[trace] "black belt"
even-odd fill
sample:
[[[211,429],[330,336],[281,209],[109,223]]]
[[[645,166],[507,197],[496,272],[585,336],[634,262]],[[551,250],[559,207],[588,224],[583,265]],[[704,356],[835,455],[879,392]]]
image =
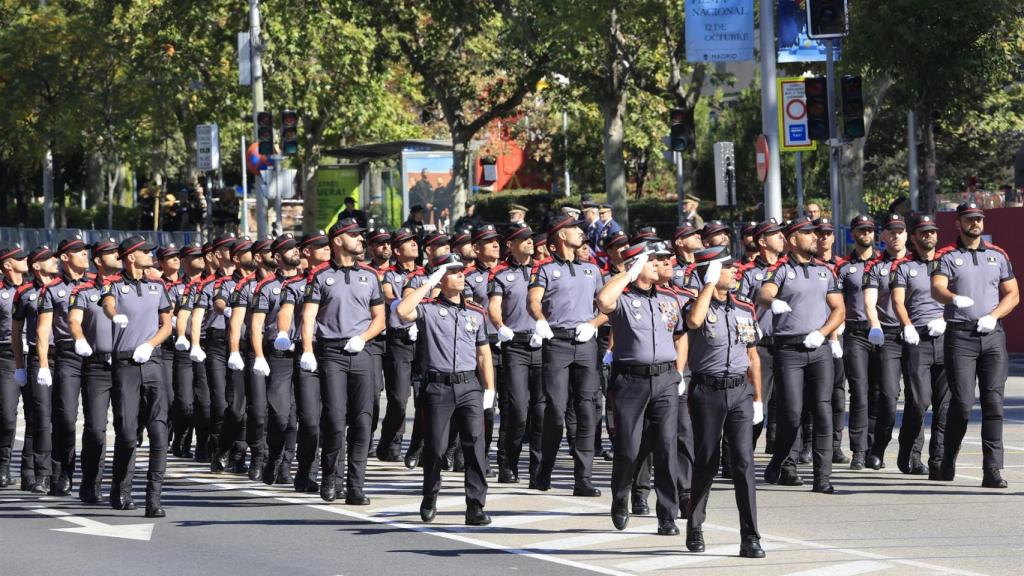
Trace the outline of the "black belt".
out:
[[[104,364],[109,365],[111,361],[112,357],[112,353],[100,353],[95,351],[92,355],[83,359],[84,363],[89,365]]]
[[[532,332],[516,332],[510,342],[514,344],[529,344],[531,341],[534,335]]]
[[[427,377],[429,383],[454,384],[465,383],[471,381],[476,375],[474,371],[466,371],[462,372],[449,373],[433,372],[428,372]]]
[[[223,338],[226,334],[226,330],[224,329],[208,328],[206,332],[207,338],[213,337],[214,338]]]
[[[929,334],[929,330],[927,326],[918,326],[914,328],[918,333],[920,338],[922,341],[929,340],[933,340],[941,337],[941,333],[939,336],[932,336]]]
[[[712,376],[700,374],[694,374],[691,381],[695,385],[701,386],[715,390],[725,390],[738,387],[745,382],[745,375]]]
[[[340,339],[321,339],[317,340],[317,345],[324,347],[338,347],[342,348],[347,345],[347,344],[351,338],[344,338]]]
[[[763,347],[771,347],[775,345],[775,341],[773,336],[763,336],[756,346]]]
[[[868,320],[847,320],[845,323],[846,328],[850,330],[855,330],[866,331],[870,328]]]
[[[635,376],[651,377],[663,374],[667,372],[675,370],[675,363],[670,361],[656,364],[637,364],[613,363],[613,370],[618,373]]]
[[[70,351],[74,353],[75,346],[73,341],[61,341],[55,343],[53,347],[58,353],[62,353]]]
[[[946,325],[948,330],[963,332],[977,332],[977,321],[947,321]],[[1001,321],[997,321],[997,327],[1001,327]]]
[[[120,363],[127,362],[134,362],[133,356],[135,351],[129,352],[116,352],[111,354],[112,360]],[[150,360],[156,358],[163,358],[160,354],[160,348],[155,348],[151,355]]]
[[[883,333],[887,335],[899,336],[902,332],[900,326],[881,326]]]
[[[553,338],[574,340],[576,335],[576,329],[570,329],[552,328]]]

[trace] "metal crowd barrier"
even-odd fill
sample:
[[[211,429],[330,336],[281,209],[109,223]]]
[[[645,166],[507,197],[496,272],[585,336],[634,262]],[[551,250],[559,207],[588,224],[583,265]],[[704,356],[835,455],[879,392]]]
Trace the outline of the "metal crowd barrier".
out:
[[[89,244],[109,238],[119,241],[129,236],[140,235],[161,246],[173,243],[179,246],[202,241],[202,234],[192,231],[176,232],[145,230],[140,231],[110,230],[44,229],[0,227],[0,245],[8,245],[20,243],[27,251],[44,243],[55,248],[61,240],[74,236],[79,234]]]

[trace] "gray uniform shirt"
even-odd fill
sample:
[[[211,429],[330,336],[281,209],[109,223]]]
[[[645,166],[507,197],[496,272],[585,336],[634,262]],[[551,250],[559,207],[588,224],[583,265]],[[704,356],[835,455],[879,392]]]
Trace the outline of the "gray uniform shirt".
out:
[[[263,340],[273,341],[278,333],[277,322],[280,306],[284,298],[283,282],[287,279],[278,271],[275,275],[268,276],[256,284],[251,302],[251,311],[265,314]]]
[[[302,309],[308,277],[308,273],[300,273],[299,275],[285,280],[282,284],[281,302],[294,304],[293,319],[290,328],[289,335],[292,340],[296,342],[300,342],[302,337]]]
[[[581,262],[577,260],[565,260],[555,257],[538,266],[532,278],[530,287],[543,287],[542,312],[552,328],[563,329],[573,329],[578,325],[592,320],[597,316],[594,305],[594,299],[604,283],[603,277],[598,267],[590,262]]]
[[[384,301],[376,271],[371,267],[360,264],[350,267],[339,266],[332,261],[319,267],[312,273],[305,290],[305,303],[314,303],[319,305],[315,338],[332,340],[345,339],[360,335],[368,329],[372,319],[370,307],[382,305]]]
[[[465,302],[458,304],[440,297],[435,300],[424,299],[417,307],[417,322],[419,330],[419,339],[425,347],[424,361],[428,372],[451,373],[475,371],[477,367],[476,356],[476,348],[489,342],[484,328],[485,314],[483,309],[471,303]]]
[[[18,288],[15,295],[14,311],[12,315],[13,319],[23,322],[25,334],[25,341],[30,346],[35,346],[37,342],[37,316],[39,300],[39,293],[42,287],[36,280],[25,284]],[[53,331],[51,330],[49,344],[53,345]]]
[[[71,293],[76,286],[88,280],[84,278],[76,281],[64,276],[59,276],[39,291],[39,298],[38,313],[52,313],[52,320],[51,329],[53,341],[62,343],[71,342],[72,338],[70,333],[68,313],[69,307],[69,301]]]
[[[643,290],[630,284],[619,297],[616,308],[608,315],[614,342],[613,361],[629,364],[648,365],[675,361],[677,356],[674,342],[675,336],[683,333],[685,326],[678,298],[673,291],[658,287],[648,290]]]
[[[904,259],[893,259],[886,251],[884,255],[869,262],[864,277],[864,288],[875,288],[878,292],[876,310],[880,324],[884,327],[898,327],[900,323],[893,309],[891,294],[891,282],[895,269]]]
[[[943,306],[932,298],[930,275],[938,266],[938,260],[924,261],[919,259],[915,256],[898,264],[895,268],[895,275],[890,287],[901,287],[905,289],[904,303],[912,324],[917,327],[925,326],[928,322],[943,317]]]
[[[690,263],[685,262],[681,264],[677,263],[673,268],[673,276],[670,283],[677,288],[688,288],[689,276],[692,275],[693,265]]]
[[[238,281],[233,288],[230,295],[229,304],[233,310],[231,314],[240,313],[247,315],[252,301],[253,291],[257,282],[255,274],[249,274]],[[240,339],[243,341],[249,339],[249,333],[248,318],[242,322],[240,333]]]
[[[726,301],[720,301],[712,297],[707,315],[703,324],[698,330],[688,330],[690,340],[688,362],[691,373],[712,376],[743,375],[750,365],[747,349],[756,345],[761,336],[756,319],[753,303],[744,297],[730,294]],[[683,313],[687,315],[694,303],[690,302]]]
[[[122,278],[104,285],[100,301],[101,305],[106,298],[114,298],[117,313],[128,316],[129,324],[124,328],[114,328],[114,353],[129,353],[142,344],[153,338],[159,329],[160,314],[172,311],[172,303],[162,282],[145,279],[137,280],[126,278]]]
[[[820,328],[826,323],[831,310],[827,302],[827,294],[840,293],[836,277],[831,268],[816,259],[803,264],[798,263],[791,257],[769,272],[765,281],[776,285],[779,289],[776,298],[786,301],[791,308],[791,312],[774,316],[772,330],[775,337],[802,336]]]
[[[1001,248],[982,240],[977,250],[969,250],[958,240],[956,244],[943,250],[943,254],[939,258],[939,263],[933,274],[948,277],[948,289],[956,295],[968,296],[974,300],[974,305],[960,310],[952,303],[945,306],[944,317],[947,321],[961,321],[972,322],[992,312],[1000,302],[999,283],[1014,279],[1011,263],[1007,255]]]
[[[535,322],[528,312],[528,292],[533,265],[533,261],[521,266],[511,260],[494,267],[491,272],[488,293],[501,296],[502,322],[516,333],[532,333]]]
[[[81,325],[84,337],[96,353],[109,354],[113,352],[113,332],[114,326],[112,320],[107,317],[103,311],[100,300],[103,288],[97,284],[98,280],[78,284],[73,290],[69,302],[70,309],[80,309],[83,313]],[[106,281],[112,281],[118,277],[113,277]]]
[[[11,341],[11,329],[13,317],[15,297],[18,288],[5,278],[0,281],[0,344],[5,344],[10,345]]]
[[[465,281],[464,296],[470,297],[475,304],[486,310],[489,302],[488,293],[488,282],[492,268],[485,268],[478,262],[465,270]],[[496,329],[491,322],[489,317],[485,317],[485,328],[489,337],[494,341],[496,336]]]
[[[765,282],[771,265],[759,255],[754,261],[752,266],[743,272],[738,293],[751,301],[756,301],[758,293]],[[766,336],[772,336],[774,317],[770,307],[758,306],[756,310],[757,319],[762,334]]]
[[[843,294],[846,311],[845,321],[867,321],[863,297],[864,270],[868,261],[861,260],[852,254],[847,258],[840,260],[835,271]]]

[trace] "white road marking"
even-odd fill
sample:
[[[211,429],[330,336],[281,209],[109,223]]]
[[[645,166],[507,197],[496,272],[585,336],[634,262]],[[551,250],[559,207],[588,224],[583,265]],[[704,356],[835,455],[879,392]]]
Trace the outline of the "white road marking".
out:
[[[642,573],[646,572],[687,566],[730,558],[738,557],[739,549],[739,543],[730,545],[720,546],[707,549],[704,553],[690,553],[685,551],[628,562],[616,565],[617,568],[631,572]],[[780,544],[762,541],[762,547],[766,552],[783,548]],[[756,566],[757,559],[750,559],[751,567]]]
[[[90,518],[80,517],[60,510],[38,506],[30,506],[28,509],[39,514],[55,518],[77,525],[77,528],[58,528],[50,530],[61,532],[144,541],[151,541],[154,524],[134,524],[112,525],[103,523]]]
[[[856,561],[836,565],[832,565],[789,574],[785,576],[854,576],[894,568],[893,565],[885,562],[871,561]]]

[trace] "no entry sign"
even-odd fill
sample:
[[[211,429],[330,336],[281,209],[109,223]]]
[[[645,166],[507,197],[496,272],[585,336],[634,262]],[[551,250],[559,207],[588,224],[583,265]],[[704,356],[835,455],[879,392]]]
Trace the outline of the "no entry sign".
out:
[[[810,139],[808,131],[806,102],[803,78],[781,78],[777,80],[778,86],[780,151],[807,151],[816,149],[816,142]]]

